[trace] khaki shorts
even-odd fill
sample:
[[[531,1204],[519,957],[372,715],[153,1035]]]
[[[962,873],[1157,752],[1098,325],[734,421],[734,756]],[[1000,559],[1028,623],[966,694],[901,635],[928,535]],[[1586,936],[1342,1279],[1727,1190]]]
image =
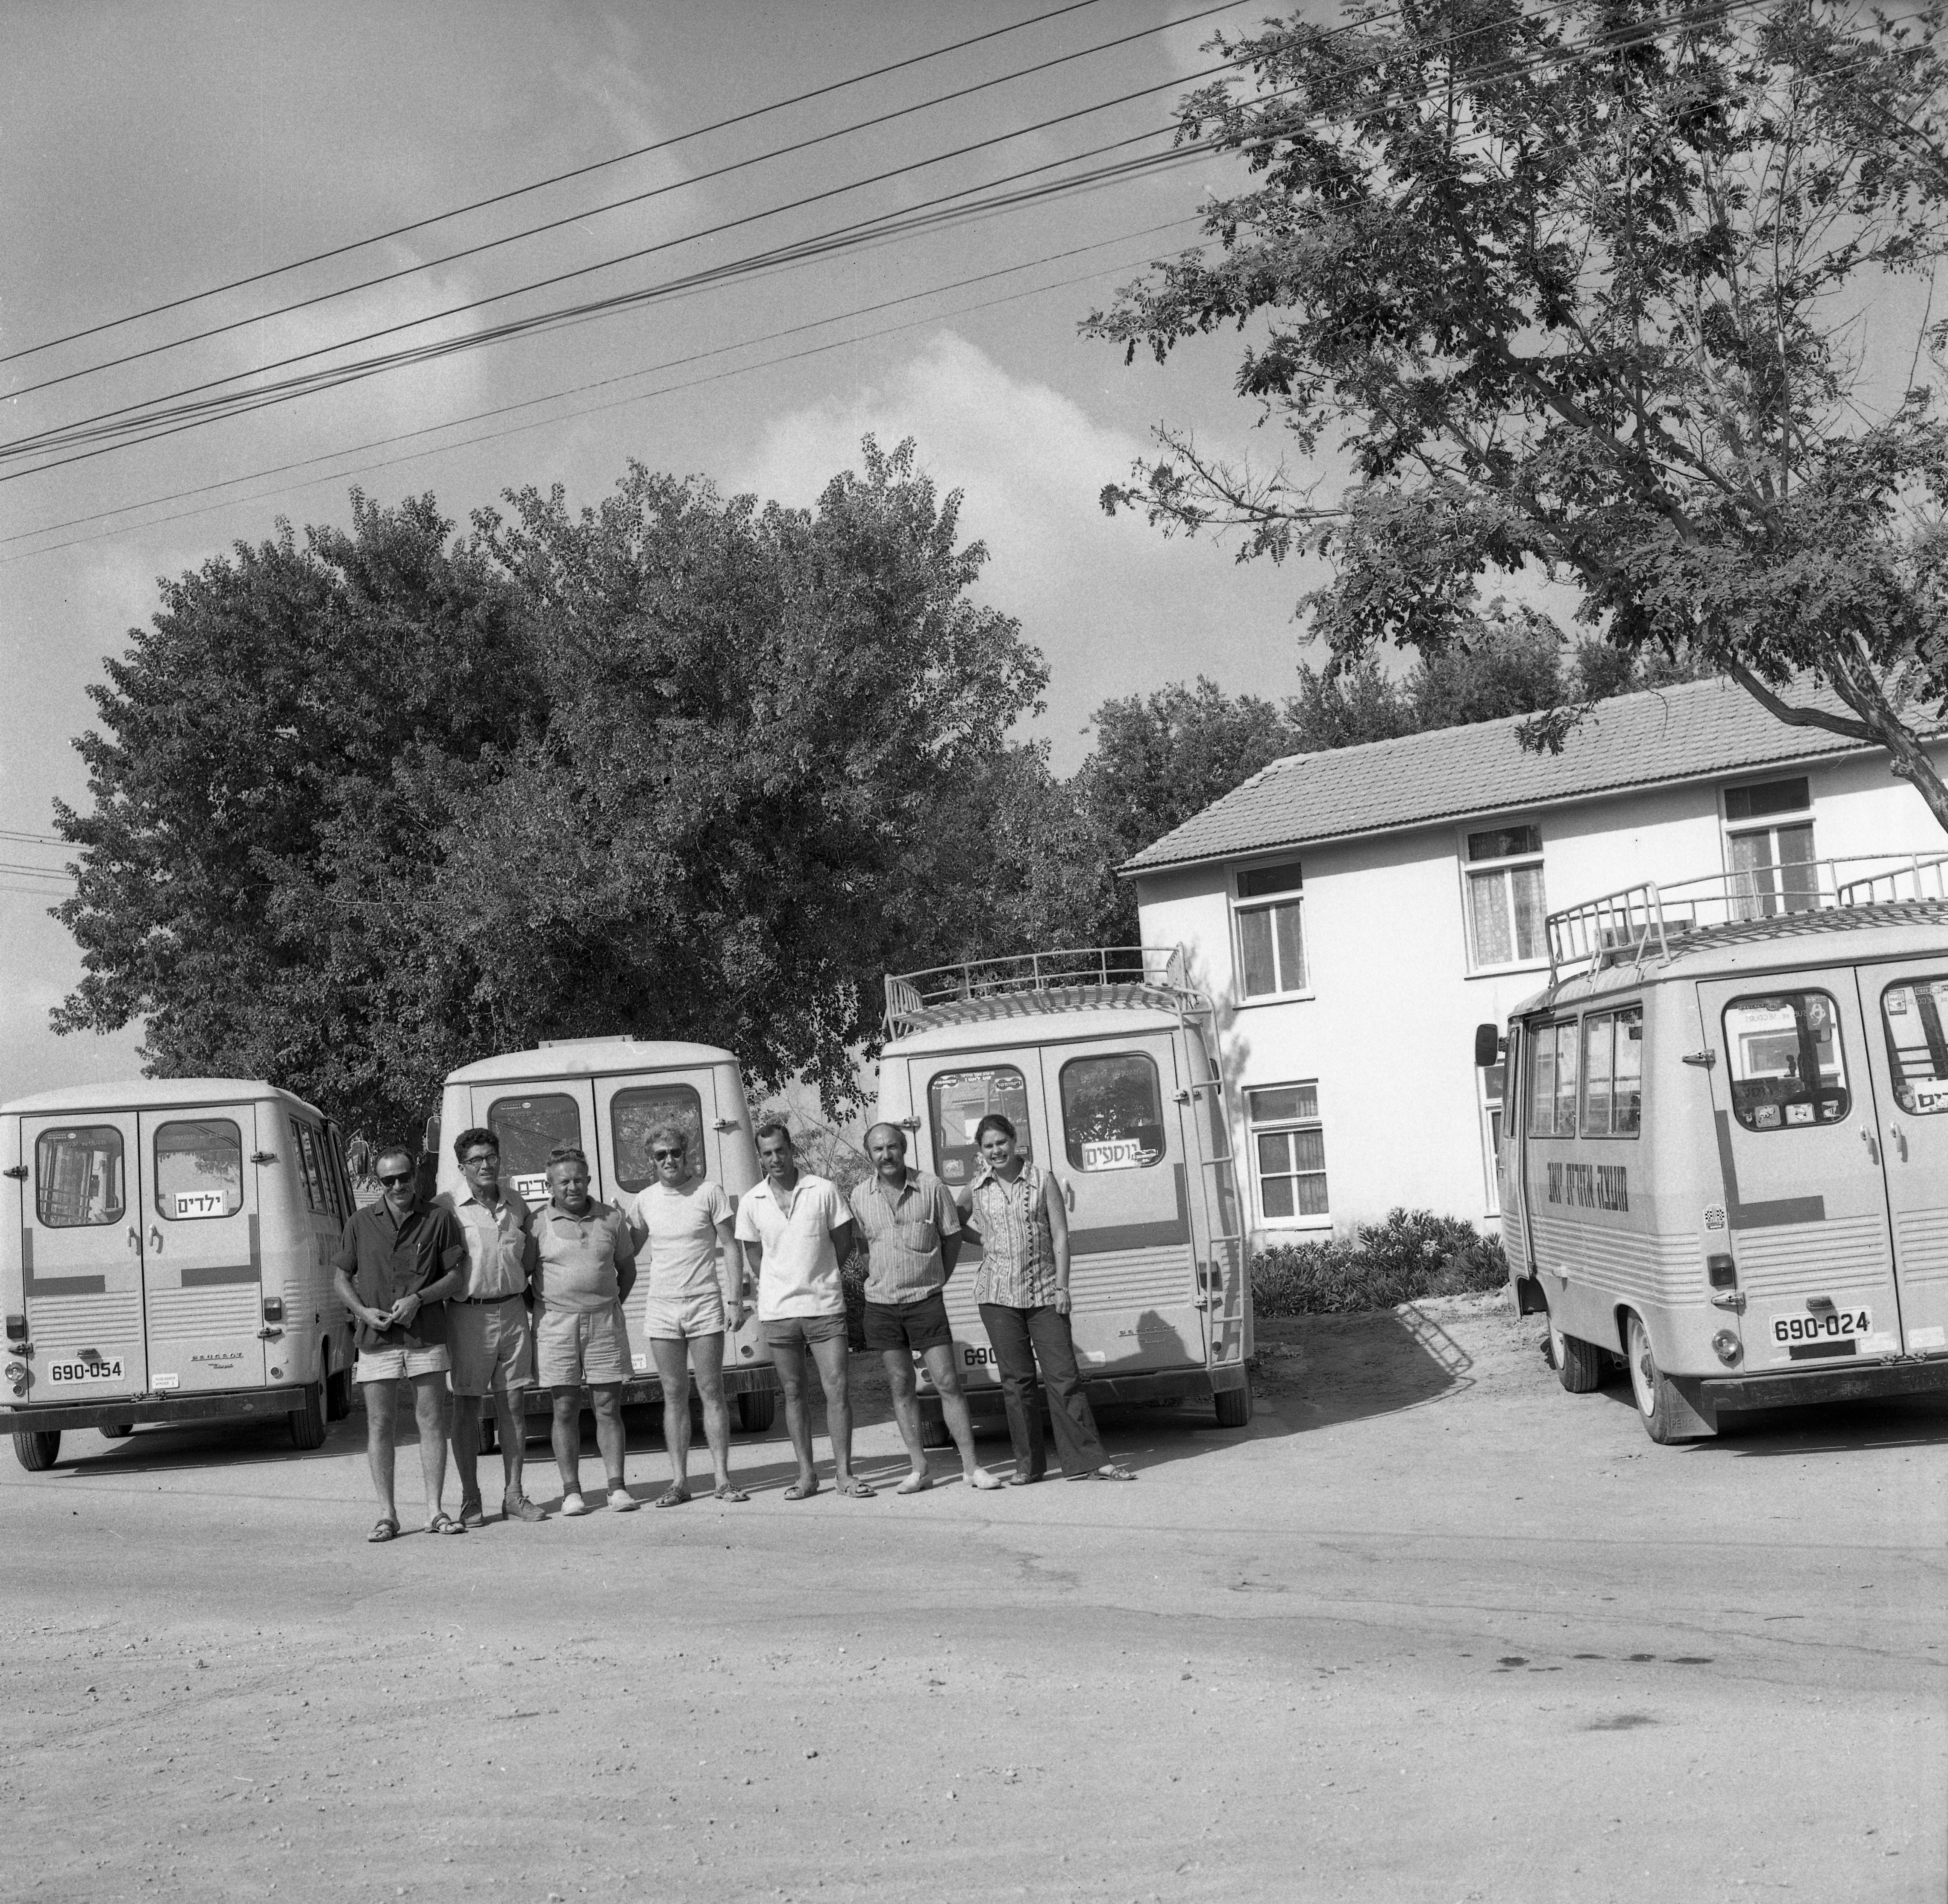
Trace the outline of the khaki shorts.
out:
[[[727,1316],[720,1290],[714,1286],[664,1299],[650,1295],[645,1304],[645,1333],[650,1339],[685,1341],[726,1332]]]
[[[447,1372],[451,1366],[448,1348],[444,1344],[419,1349],[399,1347],[358,1350],[356,1359],[355,1378],[359,1383],[395,1381]]]
[[[518,1295],[498,1303],[449,1302],[447,1306],[448,1345],[451,1368],[451,1388],[455,1394],[481,1397],[495,1392],[510,1394],[529,1388],[534,1381],[532,1329],[526,1304]]]
[[[594,1313],[545,1309],[535,1321],[535,1348],[539,1383],[551,1388],[612,1385],[622,1384],[632,1372],[626,1329],[619,1303]]]
[[[848,1340],[848,1324],[844,1313],[832,1314],[782,1317],[765,1321],[761,1326],[765,1341],[773,1347],[811,1347],[819,1343],[834,1340],[842,1341]]]

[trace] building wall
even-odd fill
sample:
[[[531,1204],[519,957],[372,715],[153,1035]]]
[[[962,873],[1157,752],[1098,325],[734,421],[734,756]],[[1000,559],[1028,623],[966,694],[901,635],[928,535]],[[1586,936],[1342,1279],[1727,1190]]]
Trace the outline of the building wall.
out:
[[[1804,774],[1810,782],[1814,854],[1822,859],[1875,853],[1948,851],[1948,840],[1914,790],[1890,777],[1884,758],[1862,757],[1777,767],[1705,783],[1649,789],[1346,842],[1276,850],[1218,864],[1144,876],[1137,883],[1143,943],[1184,947],[1193,980],[1219,1001],[1223,1062],[1239,1124],[1236,1140],[1256,1246],[1317,1236],[1375,1221],[1397,1205],[1482,1220],[1494,1211],[1480,1075],[1472,1064],[1473,1028],[1481,1022],[1505,1022],[1512,1009],[1546,983],[1546,956],[1487,972],[1471,971],[1464,890],[1466,835],[1530,820],[1541,829],[1546,904],[1554,911],[1648,879],[1664,885],[1727,867],[1723,790]],[[1264,1214],[1244,1117],[1248,1089],[1316,1081],[1329,1209],[1324,1217],[1270,1219]],[[1300,861],[1307,982],[1301,996],[1245,1000],[1239,981],[1233,920],[1239,871]]]

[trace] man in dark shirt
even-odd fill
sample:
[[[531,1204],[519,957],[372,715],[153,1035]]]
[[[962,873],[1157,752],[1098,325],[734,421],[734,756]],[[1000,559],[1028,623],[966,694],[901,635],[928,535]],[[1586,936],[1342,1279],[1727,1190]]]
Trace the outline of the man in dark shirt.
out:
[[[364,1388],[368,1424],[368,1463],[383,1512],[368,1540],[390,1540],[400,1527],[394,1499],[395,1416],[400,1385],[411,1383],[430,1532],[457,1534],[463,1530],[442,1509],[447,1446],[446,1391],[449,1362],[444,1302],[465,1289],[469,1261],[465,1236],[451,1206],[419,1199],[414,1158],[403,1147],[388,1146],[374,1161],[384,1194],[380,1202],[356,1211],[346,1224],[335,1261],[337,1292],[356,1323],[357,1379]]]

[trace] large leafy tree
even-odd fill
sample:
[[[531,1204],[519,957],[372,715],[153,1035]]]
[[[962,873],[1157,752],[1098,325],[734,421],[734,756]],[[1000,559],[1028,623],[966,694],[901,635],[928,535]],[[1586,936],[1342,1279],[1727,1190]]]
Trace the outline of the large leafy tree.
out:
[[[1162,455],[1104,494],[1106,507],[1142,506],[1165,529],[1240,530],[1247,554],[1323,554],[1334,573],[1308,602],[1314,629],[1347,663],[1391,640],[1437,657],[1456,641],[1484,575],[1537,563],[1577,588],[1587,627],[1627,660],[1658,655],[1729,675],[1779,718],[1881,746],[1948,826],[1948,791],[1922,743],[1948,698],[1943,606],[1948,438],[1924,388],[1884,389],[1858,340],[1897,275],[1930,271],[1948,236],[1937,9],[1901,18],[1810,0],[1673,10],[1628,0],[1576,0],[1538,10],[1512,0],[1428,0],[1406,8],[1359,5],[1333,29],[1296,20],[1221,45],[1253,83],[1207,88],[1186,101],[1181,135],[1239,154],[1253,182],[1207,208],[1212,250],[1159,265],[1087,327],[1158,358],[1219,326],[1249,331],[1237,383],[1307,465],[1343,457],[1349,479],[1336,503],[1316,504],[1314,473],[1224,464],[1166,428]],[[1540,723],[1537,738],[1559,745],[1575,705]]]

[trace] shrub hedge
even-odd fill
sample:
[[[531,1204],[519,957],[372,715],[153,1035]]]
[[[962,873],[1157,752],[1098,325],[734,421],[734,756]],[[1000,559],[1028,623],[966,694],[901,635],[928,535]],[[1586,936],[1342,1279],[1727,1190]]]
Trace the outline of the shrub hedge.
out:
[[[1481,1236],[1467,1221],[1396,1207],[1380,1223],[1357,1230],[1351,1237],[1276,1246],[1255,1254],[1250,1267],[1255,1313],[1262,1318],[1388,1308],[1422,1297],[1494,1289],[1506,1282],[1506,1262],[1500,1239]]]

